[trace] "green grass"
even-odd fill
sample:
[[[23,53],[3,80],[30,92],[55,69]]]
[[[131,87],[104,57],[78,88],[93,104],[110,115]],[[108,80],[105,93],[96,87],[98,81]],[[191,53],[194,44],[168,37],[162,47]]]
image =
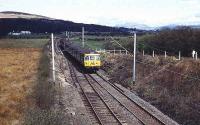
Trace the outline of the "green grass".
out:
[[[104,49],[104,45],[103,47],[104,43],[104,41],[100,41],[90,40],[86,40],[85,42],[85,46],[88,48],[90,48],[94,50],[97,49]],[[78,44],[81,45],[82,45],[82,41],[80,40],[74,40],[73,42]]]
[[[0,48],[42,48],[49,40],[47,39],[0,39]]]

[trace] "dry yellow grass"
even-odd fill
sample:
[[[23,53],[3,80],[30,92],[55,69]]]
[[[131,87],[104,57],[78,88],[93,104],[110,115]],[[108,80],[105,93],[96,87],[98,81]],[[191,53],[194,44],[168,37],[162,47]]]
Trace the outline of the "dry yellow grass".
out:
[[[20,124],[23,116],[23,112],[26,107],[31,104],[27,97],[27,95],[31,92],[33,84],[37,79],[37,72],[38,68],[39,60],[40,59],[42,50],[41,49],[27,48],[21,48],[17,49],[12,48],[14,49],[0,49],[0,125],[16,125]]]

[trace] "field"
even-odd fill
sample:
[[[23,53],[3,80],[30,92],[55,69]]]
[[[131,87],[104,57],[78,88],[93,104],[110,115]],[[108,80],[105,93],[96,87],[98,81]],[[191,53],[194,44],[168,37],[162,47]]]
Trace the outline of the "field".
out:
[[[37,82],[37,78],[39,63],[42,54],[42,50],[41,47],[48,41],[46,40],[37,40],[29,39],[31,40],[22,39],[24,40],[18,39],[17,40],[11,39],[1,39],[0,42],[0,125],[15,125],[22,124],[21,122],[24,114],[24,110],[29,106],[31,105],[33,100],[32,99],[28,97],[32,91],[33,85]]]
[[[40,48],[46,44],[48,40],[49,39],[0,39],[0,48]]]
[[[93,49],[93,50],[98,49],[103,49],[104,47],[105,42],[103,38],[99,39],[95,38],[89,38],[91,39],[86,39],[85,42],[85,47]],[[75,39],[71,41],[75,43],[76,43],[80,45],[82,45],[82,43],[81,39]]]

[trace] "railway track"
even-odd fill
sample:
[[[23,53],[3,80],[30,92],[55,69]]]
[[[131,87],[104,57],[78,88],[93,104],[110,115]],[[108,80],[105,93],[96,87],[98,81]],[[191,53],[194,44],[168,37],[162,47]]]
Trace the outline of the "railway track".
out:
[[[108,104],[97,91],[98,91],[92,84],[86,74],[80,74],[82,73],[77,74],[77,70],[73,67],[71,63],[68,63],[70,70],[73,82],[75,86],[79,86],[82,94],[83,94],[87,102],[88,105],[89,103],[90,110],[95,116],[96,120],[93,119],[93,123],[95,124],[108,125],[123,125],[125,122],[114,112],[113,111],[111,106],[109,105]],[[87,86],[87,89],[89,89],[89,91],[85,90],[85,87],[83,86]]]
[[[163,120],[156,117],[139,105],[127,96],[122,89],[106,80],[105,78],[98,74],[91,74],[83,73],[79,72],[67,59],[67,61],[70,71],[71,78],[74,85],[78,90],[80,94],[81,95],[87,110],[90,118],[92,122],[92,124],[109,125],[129,125],[127,124],[134,125],[168,125],[166,124],[172,125],[169,123],[163,122]],[[59,50],[58,47],[55,49]],[[56,51],[59,52],[61,51]]]
[[[86,74],[78,72],[73,65],[69,62],[68,63],[68,64],[70,68],[70,72],[74,85],[81,90],[81,93],[84,97],[87,104],[86,105],[91,108],[89,108],[90,112],[96,117],[91,119],[94,119],[92,120],[94,124],[113,124],[111,125],[119,124],[123,125],[124,124],[147,125],[164,125],[165,123],[156,118],[148,112],[135,103],[126,96],[121,89],[107,81],[104,78],[97,74]]]

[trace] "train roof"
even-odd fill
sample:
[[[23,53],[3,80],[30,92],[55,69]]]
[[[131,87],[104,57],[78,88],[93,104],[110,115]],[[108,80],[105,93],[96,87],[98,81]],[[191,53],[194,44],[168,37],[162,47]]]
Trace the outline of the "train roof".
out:
[[[65,39],[60,40],[65,43],[66,46],[68,46],[73,49],[82,54],[90,54],[91,53],[98,54],[96,51],[85,47],[83,47],[76,43],[69,41],[68,41]]]

